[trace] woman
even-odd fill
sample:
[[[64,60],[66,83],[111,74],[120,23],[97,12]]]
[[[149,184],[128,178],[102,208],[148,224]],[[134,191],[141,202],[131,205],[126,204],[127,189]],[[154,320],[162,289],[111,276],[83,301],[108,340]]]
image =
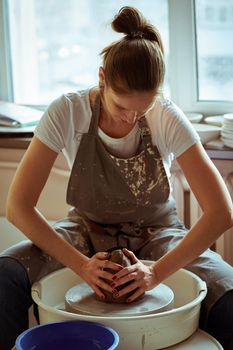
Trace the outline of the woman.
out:
[[[65,265],[82,277],[101,298],[105,299],[104,290],[111,292],[116,298],[134,290],[127,302],[131,302],[146,291],[151,289],[180,268],[185,267],[197,274],[207,283],[209,291],[203,305],[202,326],[219,340],[226,349],[232,349],[232,338],[233,311],[227,307],[230,302],[233,306],[233,269],[215,253],[207,249],[219,236],[233,224],[231,200],[221,177],[205,153],[197,135],[183,114],[175,104],[163,98],[160,92],[164,77],[164,55],[162,42],[158,32],[136,8],[123,7],[112,21],[113,30],[124,34],[123,38],[102,50],[103,64],[99,71],[99,87],[62,96],[49,106],[36,130],[35,135],[17,171],[9,192],[7,204],[7,218],[30,239],[4,252],[1,259],[1,298],[5,297],[4,306],[1,310],[1,348],[8,349],[12,348],[16,336],[27,327],[27,308],[31,305],[30,290],[31,284],[45,275]],[[67,201],[73,208],[66,219],[51,227],[36,207],[37,202],[55,160],[60,150],[64,153],[72,169],[67,194]],[[189,232],[178,219],[169,184],[169,170],[173,154],[183,171],[204,213]],[[132,263],[131,267],[124,268],[109,261],[107,251],[115,247],[122,247]],[[137,259],[148,259],[156,261],[152,266],[146,266]],[[133,282],[118,293],[116,288],[127,281]],[[106,266],[114,270],[114,275],[105,271]],[[111,284],[104,282],[103,278],[109,280]]]

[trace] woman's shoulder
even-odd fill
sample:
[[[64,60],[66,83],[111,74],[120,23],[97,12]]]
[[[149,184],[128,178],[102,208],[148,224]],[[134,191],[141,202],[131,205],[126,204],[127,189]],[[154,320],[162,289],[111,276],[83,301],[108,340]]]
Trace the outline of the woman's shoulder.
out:
[[[74,137],[77,132],[80,131],[86,130],[89,122],[90,116],[89,90],[81,90],[83,91],[71,92],[62,95],[53,101],[48,107],[41,119],[34,132],[36,136],[54,150],[59,151],[65,147]]]
[[[51,108],[51,107],[56,109],[60,108],[67,111],[67,113],[69,109],[70,111],[76,109],[86,111],[84,110],[88,111],[90,110],[89,93],[90,89],[85,89],[87,90],[81,90],[72,92],[68,92],[63,94],[52,102],[49,107]]]
[[[52,102],[48,107],[44,114],[44,119],[53,121],[57,124],[61,124],[61,126],[65,128],[70,127],[77,129],[81,128],[82,129],[86,127],[90,120],[91,113],[91,109],[89,96],[90,88],[85,90],[75,91],[62,94],[61,96],[54,100]]]
[[[177,157],[184,151],[199,139],[199,138],[194,129],[182,110],[171,100],[163,97],[158,99],[149,120],[152,132],[152,135],[160,150],[162,154],[166,154],[173,153]]]
[[[186,117],[184,113],[181,109],[181,108],[176,105],[177,104],[170,99],[162,96],[157,99],[155,107],[155,110],[159,116],[163,117],[163,118],[167,116],[169,120],[169,118],[182,119],[186,119]]]

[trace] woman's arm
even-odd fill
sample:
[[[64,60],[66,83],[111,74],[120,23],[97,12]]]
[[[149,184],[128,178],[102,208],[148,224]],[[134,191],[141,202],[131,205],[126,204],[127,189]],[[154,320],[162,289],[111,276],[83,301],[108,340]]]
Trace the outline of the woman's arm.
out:
[[[45,145],[38,139],[34,137],[17,170],[10,188],[7,200],[7,219],[27,236],[32,242],[64,265],[70,268],[87,282],[100,297],[104,298],[104,294],[101,292],[100,288],[108,290],[110,292],[111,288],[102,278],[111,280],[113,275],[103,270],[105,267],[119,271],[121,266],[107,260],[109,254],[100,252],[89,258],[82,254],[66,241],[60,237],[54,229],[49,224],[36,207],[40,195],[45,185],[57,155],[57,153],[53,151]]]
[[[115,288],[131,280],[134,282],[123,289],[118,293],[119,297],[132,291],[137,288],[136,292],[131,297],[129,301],[133,301],[146,291],[151,289],[175,272],[179,269],[184,267],[196,258],[212,244],[222,233],[233,225],[233,210],[230,196],[222,178],[204,150],[201,144],[198,142],[182,154],[177,160],[187,180],[203,211],[203,215],[197,221],[178,245],[163,256],[149,267],[141,263],[134,254],[126,249],[124,251],[134,265],[125,268],[114,276],[114,281],[111,285]]]
[[[77,259],[81,264],[85,257],[78,253],[72,246],[62,239],[50,225],[36,207],[40,195],[45,185],[55,160],[58,154],[41,142],[38,138],[34,137],[17,170],[9,190],[7,201],[7,219],[26,235],[33,243],[65,265],[71,267],[77,274],[79,270]],[[56,205],[56,200],[53,204]]]
[[[203,212],[198,221],[194,224],[185,237],[176,247],[166,254],[158,261],[154,265],[159,281],[161,281],[180,268],[185,266],[197,257],[210,246],[219,236],[233,225],[233,211],[232,202],[229,193],[221,176],[212,162],[209,158],[199,141],[176,159],[181,168]]]

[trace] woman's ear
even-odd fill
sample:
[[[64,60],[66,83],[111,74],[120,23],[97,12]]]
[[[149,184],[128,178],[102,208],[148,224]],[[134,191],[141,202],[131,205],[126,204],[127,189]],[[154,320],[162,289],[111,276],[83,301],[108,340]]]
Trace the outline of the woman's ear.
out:
[[[105,83],[105,72],[103,67],[100,67],[99,70],[99,83],[103,86]]]

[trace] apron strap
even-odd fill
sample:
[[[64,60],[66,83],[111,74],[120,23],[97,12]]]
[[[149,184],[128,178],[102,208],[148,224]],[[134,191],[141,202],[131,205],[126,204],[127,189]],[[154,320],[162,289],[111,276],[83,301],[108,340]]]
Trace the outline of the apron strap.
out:
[[[92,113],[91,120],[88,131],[88,134],[92,134],[92,135],[97,133],[98,125],[100,110],[100,96],[101,95],[97,94],[93,109]]]
[[[147,123],[145,116],[141,118],[138,121],[139,128],[140,130],[140,134],[141,138],[145,141],[150,141],[152,143],[150,130]]]

